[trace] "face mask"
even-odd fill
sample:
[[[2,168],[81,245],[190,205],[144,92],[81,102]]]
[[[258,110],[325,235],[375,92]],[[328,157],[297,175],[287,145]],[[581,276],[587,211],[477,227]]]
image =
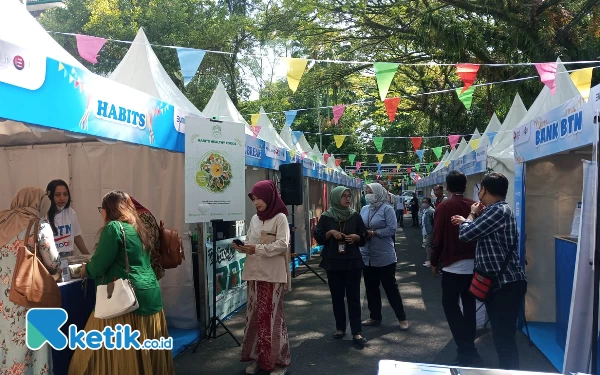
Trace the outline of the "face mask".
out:
[[[423,203],[422,208],[425,209],[429,208],[429,205],[428,204],[424,204]]]
[[[365,197],[366,200],[369,205],[373,204],[377,201],[376,200],[375,194],[366,194]]]

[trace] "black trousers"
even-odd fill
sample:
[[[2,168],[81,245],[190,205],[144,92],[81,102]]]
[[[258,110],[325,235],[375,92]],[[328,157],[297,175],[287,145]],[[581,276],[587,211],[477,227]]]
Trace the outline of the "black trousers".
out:
[[[364,270],[364,279],[370,314],[370,319],[382,321],[382,305],[380,289],[380,285],[382,285],[386,294],[388,300],[395,313],[396,317],[400,321],[406,320],[406,315],[404,309],[402,300],[397,282],[395,277],[396,267],[396,262],[383,267],[366,266]]]
[[[419,225],[418,214],[418,210],[416,210],[411,211],[411,213],[413,222],[413,226],[417,226]]]
[[[473,274],[457,274],[446,272],[442,272],[442,302],[447,321],[458,349],[458,353],[459,357],[467,357],[475,355],[477,352],[474,344],[476,332],[476,300],[468,291],[472,280]],[[459,304],[459,297],[463,306],[462,313]]]
[[[403,227],[404,210],[396,210],[396,214],[397,220],[399,227]]]
[[[352,334],[357,335],[361,334],[361,313],[360,286],[362,269],[356,269],[347,271],[327,271],[328,283],[331,295],[334,315],[336,323],[336,330],[346,331],[346,308],[344,298],[346,298],[348,307],[348,313]]]
[[[517,328],[517,321],[527,289],[527,285],[526,281],[517,281],[506,284],[496,291],[490,296],[490,301],[486,303],[486,308],[491,325],[493,341],[499,358],[499,368],[509,370],[519,370],[519,356],[515,337]]]

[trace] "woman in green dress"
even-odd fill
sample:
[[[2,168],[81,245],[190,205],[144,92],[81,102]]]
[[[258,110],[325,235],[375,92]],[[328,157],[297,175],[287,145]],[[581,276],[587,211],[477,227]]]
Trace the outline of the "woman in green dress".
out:
[[[125,263],[125,250],[127,254],[130,269],[129,278],[134,287],[139,308],[133,312],[110,319],[98,319],[90,315],[84,331],[98,330],[102,332],[107,325],[115,329],[116,325],[130,325],[132,331],[137,330],[141,333],[138,340],[141,344],[147,339],[155,339],[168,338],[167,325],[163,309],[160,288],[155,274],[152,268],[150,259],[151,237],[138,216],[133,202],[125,192],[113,191],[105,195],[99,209],[105,224],[101,231],[99,242],[90,262],[82,266],[82,277],[94,278],[96,285],[104,285],[116,279],[128,279]],[[98,350],[76,350],[70,364],[69,375],[139,374],[154,375],[174,375],[173,358],[170,350],[109,350],[104,347]],[[121,234],[121,225],[126,235]]]

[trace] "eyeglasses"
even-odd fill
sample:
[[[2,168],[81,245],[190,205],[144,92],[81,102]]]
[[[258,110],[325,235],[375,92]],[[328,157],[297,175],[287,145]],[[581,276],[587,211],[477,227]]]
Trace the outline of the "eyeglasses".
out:
[[[350,194],[343,194],[342,197],[343,198],[351,199],[352,197],[352,195]]]

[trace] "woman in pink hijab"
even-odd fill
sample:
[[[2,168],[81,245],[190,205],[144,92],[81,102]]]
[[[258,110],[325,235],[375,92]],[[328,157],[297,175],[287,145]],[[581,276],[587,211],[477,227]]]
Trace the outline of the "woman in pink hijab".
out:
[[[288,211],[272,181],[261,181],[256,184],[248,195],[255,205],[257,212],[250,221],[245,246],[232,245],[236,250],[247,254],[244,270],[242,277],[248,284],[248,295],[246,325],[241,358],[242,363],[252,361],[246,369],[246,374],[255,374],[261,369],[269,371],[271,375],[284,375],[290,364],[290,351],[283,307],[284,292],[290,290],[291,280],[289,266],[290,259],[289,252],[290,233],[287,217]]]

